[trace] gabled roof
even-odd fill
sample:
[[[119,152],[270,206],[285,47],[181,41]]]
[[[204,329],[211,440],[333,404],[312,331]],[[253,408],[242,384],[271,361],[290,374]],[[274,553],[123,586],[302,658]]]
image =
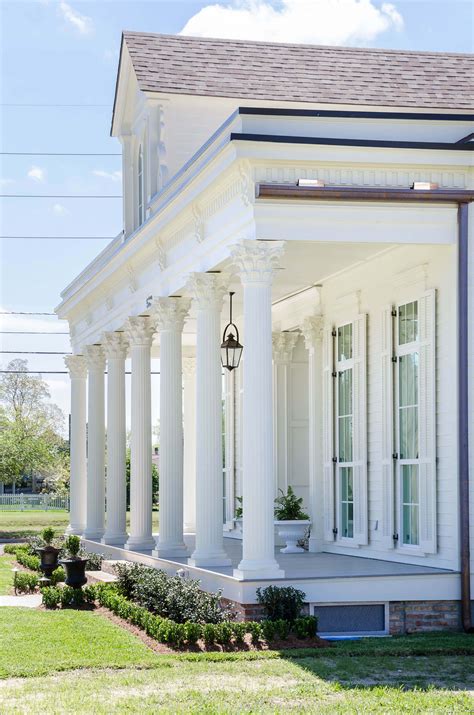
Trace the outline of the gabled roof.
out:
[[[347,104],[467,110],[474,108],[474,55],[466,54],[386,50],[227,40],[133,32],[124,32],[123,41],[127,47],[140,89],[151,92],[325,104]]]

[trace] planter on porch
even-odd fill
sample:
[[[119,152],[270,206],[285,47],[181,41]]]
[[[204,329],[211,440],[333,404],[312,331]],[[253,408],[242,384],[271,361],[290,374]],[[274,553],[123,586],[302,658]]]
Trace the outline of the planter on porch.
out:
[[[307,529],[311,524],[311,520],[278,520],[274,522],[277,527],[278,535],[286,542],[286,546],[280,549],[280,553],[300,553],[305,552],[303,548],[297,545],[298,541],[304,538]]]
[[[77,556],[80,548],[80,540],[78,536],[74,535],[69,535],[65,542],[65,547],[69,557],[60,560],[60,564],[65,567],[66,575],[65,584],[74,588],[78,589],[87,583],[87,578],[85,575],[87,560]]]
[[[41,570],[47,578],[50,578],[53,572],[58,566],[58,559],[60,550],[50,545],[46,545],[46,546],[38,548],[37,551],[40,557],[40,566]]]

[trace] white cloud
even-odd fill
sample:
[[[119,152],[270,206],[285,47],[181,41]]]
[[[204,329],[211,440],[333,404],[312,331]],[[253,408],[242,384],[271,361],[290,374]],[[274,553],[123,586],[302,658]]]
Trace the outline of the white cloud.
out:
[[[64,20],[76,29],[82,35],[89,34],[93,29],[92,19],[88,16],[82,15],[65,2],[60,2],[58,6],[58,10]]]
[[[27,173],[27,177],[37,182],[41,183],[45,181],[46,173],[44,169],[33,164]]]
[[[204,7],[188,21],[180,34],[206,37],[333,45],[359,45],[372,41],[380,34],[390,29],[401,30],[403,26],[403,18],[393,3],[384,3],[378,8],[372,0],[282,0],[277,4],[269,0],[236,0],[230,5],[215,4]]]
[[[92,172],[92,174],[100,178],[104,178],[116,182],[122,181],[122,171],[118,170],[119,171],[108,172],[104,170],[94,169]]]
[[[55,203],[52,208],[53,213],[57,216],[64,216],[68,214],[69,214],[69,212],[63,205],[59,203]]]

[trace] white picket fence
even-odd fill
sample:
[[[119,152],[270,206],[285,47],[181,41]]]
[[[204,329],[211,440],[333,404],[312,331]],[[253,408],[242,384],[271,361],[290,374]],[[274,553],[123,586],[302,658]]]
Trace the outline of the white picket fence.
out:
[[[13,511],[38,510],[69,510],[69,496],[54,496],[47,494],[21,494],[0,495],[0,511],[4,511],[8,510]]]

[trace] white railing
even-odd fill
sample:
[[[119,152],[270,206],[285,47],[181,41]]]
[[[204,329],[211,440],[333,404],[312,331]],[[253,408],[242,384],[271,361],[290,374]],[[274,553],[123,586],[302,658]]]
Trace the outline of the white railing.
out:
[[[22,494],[0,495],[0,511],[5,510],[17,511],[32,510],[69,510],[69,496],[54,496],[47,494]]]

